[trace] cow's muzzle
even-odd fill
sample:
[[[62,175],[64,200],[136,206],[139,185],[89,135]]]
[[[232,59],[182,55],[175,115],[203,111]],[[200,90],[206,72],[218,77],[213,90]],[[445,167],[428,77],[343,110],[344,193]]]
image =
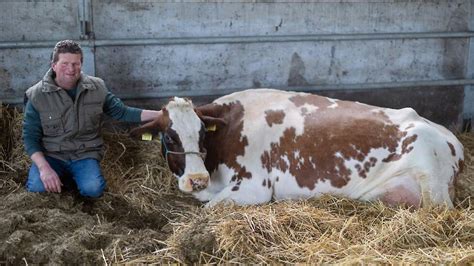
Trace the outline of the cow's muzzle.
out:
[[[180,183],[179,185],[180,189],[184,192],[192,192],[199,191],[204,189],[208,187],[210,177],[208,173],[203,173],[201,174],[188,174],[180,178]]]

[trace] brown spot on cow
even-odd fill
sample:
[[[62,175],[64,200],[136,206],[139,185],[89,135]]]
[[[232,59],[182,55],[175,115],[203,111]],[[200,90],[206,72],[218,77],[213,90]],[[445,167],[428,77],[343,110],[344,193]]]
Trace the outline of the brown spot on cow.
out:
[[[356,164],[358,165],[355,165],[355,167],[360,177],[365,178],[367,177],[366,172],[367,171],[363,170],[360,164]]]
[[[377,161],[377,158],[373,157],[371,157],[369,161],[370,161],[372,167],[374,167]]]
[[[404,139],[402,143],[402,154],[404,154],[408,153],[413,150],[413,146],[408,146],[411,144],[415,142],[418,136],[415,134],[411,136]]]
[[[269,152],[264,152],[261,156],[262,165],[266,168],[266,169],[269,174],[272,170],[272,166],[273,168],[275,164],[275,162],[272,162],[272,159]],[[287,171],[289,166],[285,160],[279,160],[277,169],[282,170],[280,171],[285,172]]]
[[[266,179],[264,179],[262,184],[265,188],[266,184]]]
[[[457,170],[453,165],[453,175],[449,184],[448,188],[448,192],[450,196],[451,200],[453,200],[455,196],[455,189],[457,186],[459,178],[459,175],[463,172],[464,168],[464,161],[460,159],[459,159],[457,167]]]
[[[271,181],[272,180],[268,179],[268,183],[266,184],[268,184],[268,188],[271,188]]]
[[[411,144],[415,142],[417,138],[417,135],[415,134],[413,135],[405,138],[402,143],[402,150],[400,154],[393,152],[386,157],[386,158],[381,161],[386,162],[391,162],[396,161],[401,159],[404,154],[407,154],[413,150],[413,146],[408,146]],[[406,132],[404,132],[405,134],[403,135],[406,135]]]
[[[333,103],[326,98],[315,95],[299,95],[289,99],[298,107],[308,104],[318,107],[317,110],[304,114],[304,131],[302,135],[296,135],[296,128],[288,128],[284,132],[278,143],[272,143],[270,150],[265,151],[261,156],[262,163],[269,172],[274,168],[286,172],[281,168],[288,167],[290,173],[295,176],[299,187],[306,187],[312,190],[319,181],[329,181],[332,186],[340,188],[346,185],[350,178],[351,171],[345,165],[346,160],[355,159],[363,163],[371,149],[384,148],[393,154],[408,132],[401,131],[397,125],[393,124],[382,110],[376,111],[376,107],[345,101],[338,101],[338,108],[326,108]],[[372,159],[368,164],[364,164],[364,168],[359,164],[360,173],[363,177],[376,161]],[[286,166],[285,157],[280,155],[285,155],[290,164]],[[406,142],[407,146],[414,140],[410,139]],[[294,147],[301,147],[296,154]],[[302,164],[300,159],[305,158]]]
[[[374,157],[372,157],[362,165],[365,167],[361,168],[363,167],[359,164],[355,165],[356,170],[357,170],[360,177],[365,178],[366,178],[368,173],[371,170],[369,169],[373,167],[376,165],[377,159]]]
[[[453,157],[456,156],[456,152],[453,144],[449,142],[447,142],[448,145],[450,149],[451,153]]]
[[[237,162],[237,157],[245,155],[245,147],[248,146],[248,140],[246,136],[242,136],[244,109],[240,102],[220,105],[216,104],[211,104],[201,108],[202,111],[213,117],[220,118],[226,121],[234,121],[214,131],[210,131],[206,133],[206,137],[204,141],[204,146],[208,152],[205,163],[206,167],[210,173],[214,172],[220,164],[224,164],[228,167],[234,170],[236,174],[232,177],[232,181],[238,181],[243,179],[241,178],[251,178],[251,173],[249,172]]]
[[[274,124],[282,124],[285,116],[285,114],[283,110],[268,110],[266,111],[265,112],[265,118],[267,123],[271,128],[273,125]]]

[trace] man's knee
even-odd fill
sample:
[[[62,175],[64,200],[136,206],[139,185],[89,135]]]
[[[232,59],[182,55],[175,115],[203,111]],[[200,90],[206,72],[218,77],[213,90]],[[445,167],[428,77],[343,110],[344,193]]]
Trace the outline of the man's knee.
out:
[[[27,191],[32,192],[46,192],[46,190],[40,178],[40,175],[38,170],[36,166],[34,165],[32,165],[29,172],[26,184],[26,187]]]
[[[89,197],[97,198],[102,196],[104,190],[106,185],[105,180],[102,178],[95,178],[97,179],[90,180],[79,185],[79,191],[82,196]]]
[[[106,185],[106,182],[101,172],[99,161],[95,159],[84,159],[73,162],[71,169],[78,188],[81,195],[83,196],[96,198],[102,195]]]
[[[46,192],[46,191],[42,182],[41,181],[37,182],[31,182],[31,180],[28,180],[26,186],[26,190],[29,192]]]

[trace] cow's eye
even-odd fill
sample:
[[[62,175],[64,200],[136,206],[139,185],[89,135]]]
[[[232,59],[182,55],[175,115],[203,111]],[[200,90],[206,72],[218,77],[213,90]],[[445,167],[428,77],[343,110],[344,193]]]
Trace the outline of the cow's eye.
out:
[[[173,144],[174,142],[174,141],[169,135],[165,135],[165,141],[170,144]]]

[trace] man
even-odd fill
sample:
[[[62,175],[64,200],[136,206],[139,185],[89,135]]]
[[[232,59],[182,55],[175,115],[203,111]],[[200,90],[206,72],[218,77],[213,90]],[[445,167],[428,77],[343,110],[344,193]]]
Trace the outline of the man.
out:
[[[103,154],[102,148],[103,142],[101,135],[102,115],[104,113],[117,120],[131,122],[142,122],[149,121],[161,115],[161,111],[144,110],[125,106],[123,102],[108,91],[102,79],[81,73],[83,58],[82,50],[79,44],[70,40],[65,40],[57,43],[53,49],[51,67],[42,80],[27,90],[25,96],[27,101],[24,114],[23,137],[25,148],[33,163],[30,169],[26,186],[28,191],[35,192],[62,192],[63,183],[75,182],[80,194],[87,197],[101,197],[106,183],[101,171],[99,162]]]

